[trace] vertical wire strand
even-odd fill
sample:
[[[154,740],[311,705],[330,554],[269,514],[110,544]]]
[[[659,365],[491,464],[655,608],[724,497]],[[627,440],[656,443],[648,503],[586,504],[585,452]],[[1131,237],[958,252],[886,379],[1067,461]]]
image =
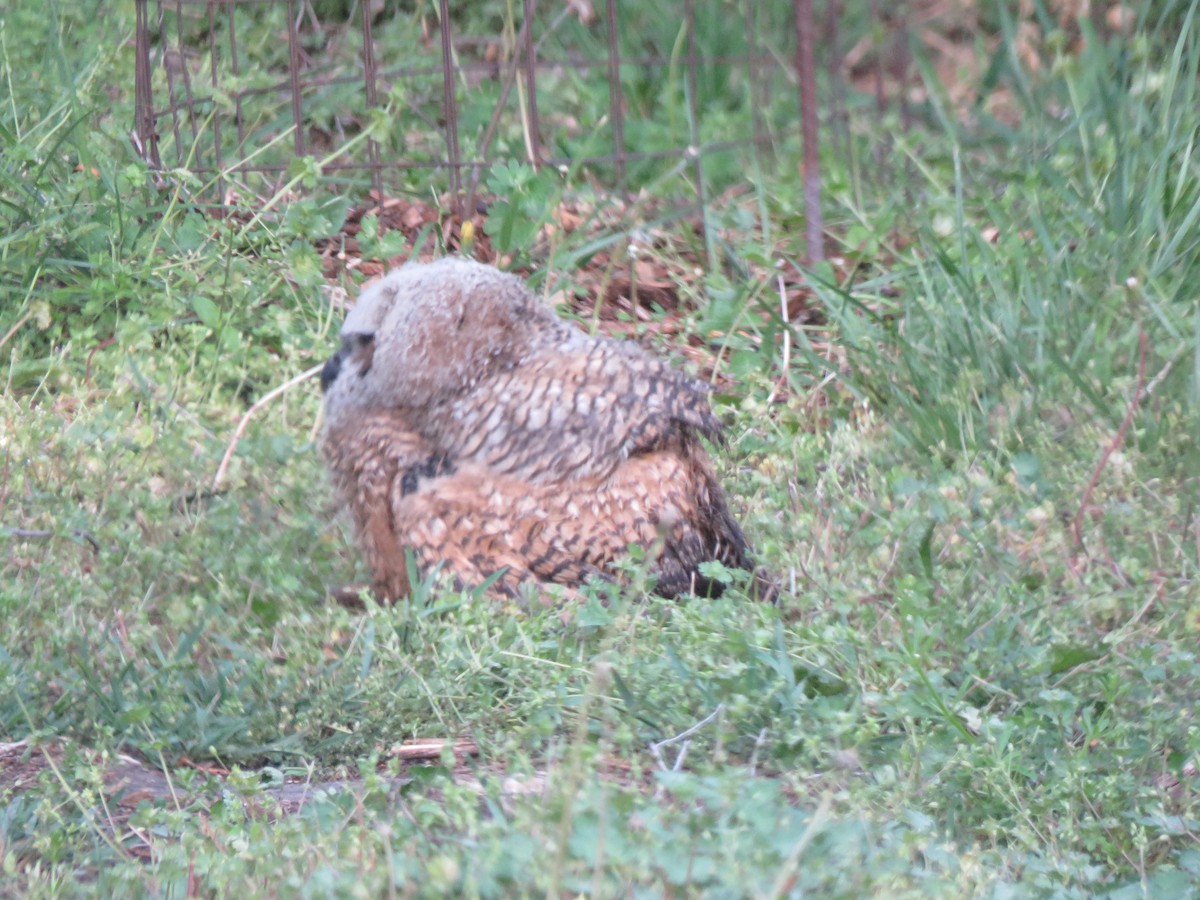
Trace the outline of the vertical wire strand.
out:
[[[217,45],[216,34],[216,0],[208,0],[207,4],[211,83],[214,93],[214,104],[216,103],[215,96],[219,86]],[[216,169],[216,186],[222,207],[226,202],[226,190],[223,172],[223,158],[221,142],[221,115],[215,114],[212,120],[214,158]]]
[[[359,3],[362,19],[364,86],[368,109],[374,109],[377,105],[377,70],[374,51],[373,28],[369,2]],[[379,145],[373,136],[367,139],[367,152],[372,186],[377,204],[382,205],[384,200]]]
[[[802,166],[803,174],[807,248],[810,264],[824,260],[818,133],[813,36],[812,0],[794,0],[793,6],[797,37],[796,66],[799,83],[799,94],[803,152]]]
[[[226,5],[229,28],[229,46],[231,62],[231,70],[236,81],[240,73],[237,49],[235,15],[235,0],[226,0]],[[245,132],[243,102],[240,88],[235,95],[235,116],[238,139],[238,145],[237,152],[240,160],[244,154]]]
[[[183,32],[183,0],[176,0],[176,41],[177,57],[186,99],[186,106],[188,113],[188,120],[196,153],[195,163],[203,164],[199,157],[199,147],[200,133],[197,121],[195,96],[192,88]]]
[[[443,78],[443,111],[446,121],[446,136],[450,184],[450,190],[455,208],[461,206],[461,159],[458,134],[458,118],[453,51],[453,39],[448,0],[439,0]]]
[[[626,187],[625,148],[623,120],[623,97],[620,76],[620,57],[617,32],[617,18],[615,0],[606,0],[606,22],[608,46],[608,76],[610,96],[610,123],[612,134],[613,150],[618,184],[623,191]]]
[[[162,168],[158,150],[156,119],[153,108],[153,94],[149,43],[148,0],[137,0],[136,8],[135,59],[135,133],[139,143],[139,153],[147,163],[157,170]]]
[[[536,51],[533,39],[533,30],[532,25],[536,8],[536,0],[524,0],[523,54],[525,71],[528,115],[528,127],[531,145],[531,162],[536,170],[542,161],[542,150],[537,100]]]

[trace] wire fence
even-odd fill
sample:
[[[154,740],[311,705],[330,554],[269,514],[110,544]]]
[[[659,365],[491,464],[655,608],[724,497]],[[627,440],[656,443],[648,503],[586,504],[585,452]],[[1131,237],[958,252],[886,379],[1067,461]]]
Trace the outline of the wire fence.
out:
[[[668,5],[618,0],[420,0],[411,6],[385,0],[136,0],[136,119],[132,137],[141,155],[158,172],[187,172],[197,202],[260,208],[288,185],[311,186],[317,177],[347,195],[381,204],[391,195],[431,196],[459,214],[470,215],[482,195],[499,193],[520,179],[511,167],[558,168],[600,189],[625,196],[647,189],[704,210],[711,195],[744,182],[747,171],[801,155],[810,258],[820,255],[818,141],[847,146],[854,105],[876,115],[895,114],[898,128],[907,128],[932,79],[942,78],[952,104],[957,90],[987,82],[989,20],[1015,14],[1018,49],[1022,30],[1038,19],[1076,25],[1086,6],[1099,33],[1112,2],[920,0],[847,4],[834,0],[729,0],[676,0]],[[972,95],[972,111],[1003,97],[993,87],[991,96]],[[818,80],[822,81],[820,131],[817,126]],[[918,78],[913,51],[926,63]]]
[[[206,201],[235,206],[268,198],[305,166],[348,191],[381,201],[391,192],[438,192],[462,209],[471,210],[490,169],[497,164],[568,169],[612,191],[634,192],[649,185],[690,192],[695,203],[767,159],[785,142],[798,139],[797,10],[805,1],[766,4],[752,0],[681,0],[674,16],[620,0],[519,1],[517,9],[494,3],[453,4],[440,0],[422,12],[401,12],[378,0],[345,4],[306,0],[137,0],[135,141],[141,156],[157,170],[185,170],[200,180],[198,191]]]

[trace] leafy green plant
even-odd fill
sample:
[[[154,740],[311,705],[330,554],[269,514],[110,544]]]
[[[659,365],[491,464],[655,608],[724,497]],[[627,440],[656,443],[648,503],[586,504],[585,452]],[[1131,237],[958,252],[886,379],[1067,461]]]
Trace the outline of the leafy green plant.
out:
[[[563,191],[562,180],[553,168],[545,167],[537,171],[528,165],[509,162],[490,168],[486,181],[487,190],[497,198],[490,206],[486,229],[495,246],[501,253],[510,254],[534,244],[540,231],[546,224]]]

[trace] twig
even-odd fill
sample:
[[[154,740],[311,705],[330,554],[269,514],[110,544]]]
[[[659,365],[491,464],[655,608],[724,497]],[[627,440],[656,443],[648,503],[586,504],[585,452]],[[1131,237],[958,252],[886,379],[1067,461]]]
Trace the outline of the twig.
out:
[[[1085,489],[1073,526],[1074,537],[1077,549],[1083,550],[1082,523],[1086,511],[1089,507],[1092,494],[1111,455],[1121,446],[1130,427],[1135,413],[1142,397],[1142,387],[1144,383],[1148,341],[1144,328],[1139,325],[1139,358],[1137,380],[1124,417],[1116,433],[1098,462]]]
[[[833,803],[833,794],[826,792],[808,822],[807,826],[785,861],[778,871],[772,888],[766,896],[779,898],[788,895],[795,884],[796,872],[804,852],[825,823]]]
[[[447,747],[451,748],[456,759],[468,756],[477,756],[479,752],[478,746],[472,741],[468,739],[450,739],[435,738],[411,740],[406,741],[388,750],[389,755],[405,760],[422,759],[437,759],[441,757]]]
[[[679,771],[687,754],[690,743],[687,739],[719,716],[725,710],[722,702],[707,716],[684,731],[672,737],[650,744],[649,748],[656,761],[663,770],[669,769],[662,757],[661,748],[677,743],[684,742],[674,763],[670,768],[671,771]]]
[[[11,528],[5,530],[8,535],[18,538],[37,539],[43,539],[57,536],[56,532],[50,530]],[[83,529],[72,529],[71,534],[88,543],[97,554],[102,550],[96,538]]]
[[[34,313],[31,310],[18,320],[0,340],[0,349],[18,331],[33,317]]]
[[[783,326],[782,373],[785,385],[790,382],[789,372],[790,356],[790,324],[785,283],[782,273],[777,273],[777,280],[780,299],[780,309]],[[772,403],[776,395],[778,385],[776,384],[772,388],[766,400],[767,405]]]
[[[751,755],[748,766],[751,777],[756,776],[757,760],[758,754],[760,750],[765,744],[768,729],[764,726],[760,731],[756,739]]]
[[[1164,593],[1164,584],[1161,578],[1156,579],[1155,589],[1143,605],[1131,619],[1125,623],[1124,628],[1128,629],[1137,624],[1161,597]]]
[[[83,529],[73,529],[72,534],[88,543],[92,548],[94,552],[99,553],[101,549],[99,542],[93,536]]]
[[[670,770],[676,772],[681,771],[683,764],[690,749],[691,741],[686,739],[680,746],[679,752]]]
[[[275,388],[262,397],[249,408],[240,421],[230,442],[215,475],[211,489],[214,493],[219,489],[237,446],[247,427],[250,419],[261,409],[277,397],[296,385],[305,381],[320,372],[324,364],[320,364],[309,369]]]
[[[725,704],[721,703],[706,717],[676,736],[651,744],[651,749],[658,749],[676,743],[689,737],[713,720],[723,712]]]
[[[13,537],[24,538],[48,538],[54,536],[55,532],[48,530],[36,530],[16,528],[6,529],[9,535]]]
[[[88,354],[85,367],[84,382],[87,383],[90,379],[92,362],[95,354],[99,351],[115,344],[118,338],[114,337],[110,337],[102,340],[93,347]]]
[[[321,430],[324,419],[324,404],[318,410],[317,415],[315,416],[313,424],[309,434],[309,443],[314,442]]]
[[[1179,347],[1156,374],[1147,382],[1140,394],[1139,400],[1143,400],[1150,396],[1167,376],[1175,365],[1190,349],[1189,345],[1182,342]]]

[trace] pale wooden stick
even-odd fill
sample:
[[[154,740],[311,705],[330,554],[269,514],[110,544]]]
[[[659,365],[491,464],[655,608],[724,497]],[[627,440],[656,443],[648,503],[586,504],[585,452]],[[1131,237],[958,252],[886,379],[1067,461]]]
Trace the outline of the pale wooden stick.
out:
[[[781,272],[777,277],[778,288],[780,297],[781,317],[784,324],[783,335],[782,369],[785,385],[790,383],[789,367],[790,363],[790,321],[789,317],[785,282]],[[766,400],[767,405],[774,401],[778,386],[776,383],[772,388]]]
[[[305,381],[320,372],[324,365],[324,362],[307,370],[275,388],[262,397],[251,406],[244,415],[238,425],[215,475],[211,489],[215,493],[223,480],[237,446],[251,418],[261,409],[277,397],[296,385]]]
[[[30,311],[17,321],[0,340],[0,348],[24,325],[33,317],[34,313]]]
[[[457,740],[450,739],[433,738],[406,741],[394,747],[389,751],[389,755],[404,759],[438,759],[447,747],[451,747],[456,757],[478,755],[479,749],[473,741],[467,739]]]

